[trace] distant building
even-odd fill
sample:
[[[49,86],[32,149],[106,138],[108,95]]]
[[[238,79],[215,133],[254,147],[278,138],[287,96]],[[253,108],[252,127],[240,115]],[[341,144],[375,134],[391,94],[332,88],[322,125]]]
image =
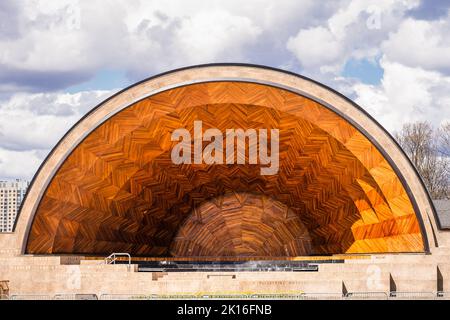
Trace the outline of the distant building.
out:
[[[25,195],[27,189],[29,185],[29,181],[17,179],[10,181],[0,181],[0,232],[12,232],[15,220],[20,207],[20,205]]]
[[[434,200],[434,205],[436,209],[437,217],[440,224],[440,227],[444,229],[450,229],[450,200],[446,199],[447,200]]]

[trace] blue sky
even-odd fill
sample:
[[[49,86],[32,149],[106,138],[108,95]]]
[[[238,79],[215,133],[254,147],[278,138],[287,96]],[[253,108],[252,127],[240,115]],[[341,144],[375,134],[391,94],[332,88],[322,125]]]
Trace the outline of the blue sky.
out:
[[[427,0],[335,0],[331,1],[297,0],[260,1],[252,0],[207,1],[97,0],[0,0],[0,178],[31,178],[48,152],[72,125],[99,102],[126,86],[153,75],[176,68],[203,63],[230,62],[262,64],[299,73],[326,84],[355,100],[391,132],[396,132],[404,122],[426,120],[437,125],[450,119],[450,1]]]
[[[372,61],[364,59],[350,59],[345,64],[341,74],[344,77],[348,78],[352,78],[356,80],[366,84],[379,85],[383,77],[384,72],[379,63],[378,59]]]
[[[67,87],[64,91],[70,93],[74,93],[82,91],[101,90],[111,90],[117,88],[124,88],[132,84],[132,82],[126,75],[125,70],[101,69],[96,72],[91,78],[86,81]]]

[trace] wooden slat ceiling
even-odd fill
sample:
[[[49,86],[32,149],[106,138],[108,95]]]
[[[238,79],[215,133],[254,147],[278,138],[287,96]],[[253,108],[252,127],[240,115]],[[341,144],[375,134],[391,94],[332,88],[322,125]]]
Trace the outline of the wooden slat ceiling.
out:
[[[259,84],[236,82],[211,82],[175,88],[150,97],[125,109],[94,130],[70,155],[54,176],[39,205],[30,231],[26,251],[34,254],[67,253],[104,255],[113,252],[128,252],[134,255],[162,257],[167,256],[193,257],[200,256],[293,256],[314,254],[404,252],[423,252],[424,248],[420,227],[410,200],[394,170],[371,142],[346,120],[314,101],[285,90]],[[187,128],[192,134],[194,120],[203,120],[203,130],[216,127],[224,132],[229,128],[280,129],[280,168],[277,176],[260,175],[260,165],[239,165],[173,164],[169,155],[176,142],[171,142],[171,133],[178,128]]]

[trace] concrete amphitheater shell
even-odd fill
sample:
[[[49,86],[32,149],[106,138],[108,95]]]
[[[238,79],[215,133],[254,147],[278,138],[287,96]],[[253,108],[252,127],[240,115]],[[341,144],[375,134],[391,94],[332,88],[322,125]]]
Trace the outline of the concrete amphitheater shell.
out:
[[[233,64],[216,64],[190,67],[161,74],[138,83],[114,95],[93,109],[67,133],[49,155],[34,178],[23,205],[13,233],[1,236],[3,248],[14,254],[65,254],[105,256],[113,252],[128,252],[134,256],[199,258],[212,257],[248,257],[270,259],[311,255],[397,253],[432,253],[439,244],[440,232],[432,202],[418,174],[404,153],[389,134],[359,106],[328,87],[299,75],[267,67]],[[170,151],[176,143],[170,140],[170,134],[177,128],[185,128],[192,132],[195,120],[202,120],[204,128],[218,128],[223,131],[229,128],[277,128],[280,132],[280,170],[275,176],[261,176],[259,165],[241,164],[173,164],[170,160]]]

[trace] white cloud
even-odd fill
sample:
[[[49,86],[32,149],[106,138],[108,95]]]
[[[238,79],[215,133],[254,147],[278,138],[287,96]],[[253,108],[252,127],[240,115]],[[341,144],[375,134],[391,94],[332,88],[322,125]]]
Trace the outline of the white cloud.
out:
[[[22,93],[13,96],[5,102],[0,102],[0,147],[5,149],[16,150],[43,149],[48,149],[54,146],[67,130],[91,108],[111,93],[108,91],[95,91],[93,92],[81,92],[73,94],[63,93],[29,94]]]
[[[268,1],[249,0],[209,1],[193,0],[188,3],[184,0],[163,1],[141,0],[82,1],[78,0],[0,0],[0,97],[7,96],[0,104],[0,177],[29,176],[48,151],[77,120],[111,92],[93,91],[68,94],[57,91],[86,81],[101,70],[112,70],[129,76],[131,81],[141,79],[157,72],[192,64],[230,61],[260,63],[287,68],[296,72],[301,65],[301,73],[332,86],[345,94],[352,96],[390,130],[395,130],[402,122],[426,119],[436,123],[450,118],[449,111],[450,32],[450,17],[440,15],[440,20],[418,20],[407,16],[412,8],[418,8],[419,0],[343,0],[335,1],[293,0]],[[380,85],[366,85],[356,79],[343,76],[342,69],[350,59],[368,59],[376,63],[381,56],[380,67],[385,71]]]
[[[176,39],[178,48],[183,51],[182,54],[192,63],[211,61],[218,58],[225,59],[230,56],[234,56],[238,57],[242,55],[241,49],[248,44],[254,43],[255,39],[261,33],[261,29],[253,24],[248,17],[234,16],[226,12],[218,11],[211,12],[203,12],[193,17],[183,20],[180,27],[176,33]]]
[[[242,61],[244,49],[253,44],[261,33],[261,29],[248,18],[231,14],[225,11],[200,12],[188,17],[168,17],[160,14],[158,24],[146,19],[142,20],[140,24],[130,31],[128,42],[130,58],[126,59],[128,64],[124,67],[136,77],[141,78],[156,70],[165,70],[187,65],[225,61]]]
[[[435,125],[439,125],[442,122],[450,120],[450,96],[447,89],[450,87],[450,77],[444,75],[440,73],[406,66],[396,62],[391,62],[384,57],[381,61],[381,65],[384,70],[384,76],[379,86],[367,85],[359,83],[354,85],[353,89],[356,95],[356,102],[364,108],[378,120],[382,125],[392,132],[399,130],[403,123],[417,121],[427,120]]]
[[[112,93],[111,91],[87,91],[73,94],[63,93],[29,94],[19,93],[0,103],[0,177],[14,177],[16,173],[21,177],[31,178],[38,164],[42,161],[44,157],[56,144],[75,122],[79,119],[93,107]]]
[[[13,178],[31,179],[39,167],[45,157],[46,156],[34,150],[21,151],[17,151],[5,150],[0,147],[0,179],[15,179]]]
[[[333,86],[342,92],[355,98],[357,103],[366,109],[390,131],[395,131],[405,122],[427,120],[437,125],[446,120],[450,120],[450,78],[447,74],[450,69],[450,12],[446,17],[427,21],[417,20],[407,16],[409,11],[419,5],[419,1],[397,1],[387,0],[374,2],[367,0],[352,0],[335,12],[319,25],[301,29],[287,41],[287,49],[292,52],[303,68],[303,73]],[[351,59],[365,59],[374,61],[380,59],[379,66],[384,72],[380,85],[367,85],[356,79],[349,79],[341,76],[344,65]]]
[[[270,19],[254,16],[248,17],[239,13],[239,10],[228,9],[220,1],[212,1],[207,7],[203,1],[192,1],[187,6],[185,1],[175,1],[167,6],[167,2],[149,1],[136,1],[131,4],[126,0],[104,1],[80,1],[76,0],[54,1],[34,0],[21,3],[24,9],[20,12],[19,22],[20,36],[13,39],[0,39],[0,73],[1,90],[39,88],[63,88],[91,77],[101,68],[120,69],[138,78],[176,66],[225,60],[243,60],[243,50],[254,43],[262,33],[261,25]],[[65,81],[58,81],[46,86],[41,82],[63,77]],[[239,8],[238,1],[233,1],[235,7]],[[45,79],[46,74],[53,76]]]
[[[339,39],[328,29],[321,26],[313,28],[301,30],[299,32],[295,37],[290,38],[287,44],[287,48],[295,54],[303,66],[310,68],[320,68],[324,66],[328,66],[337,62],[343,53],[343,48]]]
[[[403,21],[397,31],[391,34],[387,40],[382,45],[383,51],[390,60],[399,62],[412,67],[419,67],[430,70],[436,70],[450,72],[450,24],[449,15],[445,19],[434,21],[425,21],[410,19]]]
[[[359,59],[373,59],[381,54],[379,46],[387,37],[392,30],[396,30],[406,11],[418,5],[420,1],[399,1],[387,0],[374,2],[369,0],[353,0],[344,5],[320,25],[308,28],[301,28],[296,35],[290,37],[287,43],[287,49],[293,53],[303,67],[306,74],[319,77],[325,73],[331,73],[331,76],[339,74],[347,61],[352,58]]]
[[[193,64],[232,61],[266,63],[276,66],[285,65],[288,54],[284,46],[289,36],[300,28],[307,28],[319,23],[348,0],[321,2],[310,0],[293,1],[289,0],[272,1],[250,0],[213,0],[206,2],[202,0],[193,0],[188,3],[183,0],[164,1],[148,0],[114,0],[110,1],[96,0],[85,1],[77,0],[50,1],[46,0],[2,0],[8,20],[8,31],[5,37],[0,37],[0,91],[7,92],[20,90],[35,91],[47,91],[63,89],[91,78],[101,69],[119,69],[135,80],[172,68]]]
[[[87,80],[100,70],[109,69],[119,70],[136,79],[146,77],[153,73],[185,65],[223,61],[246,61],[249,48],[261,40],[271,46],[261,48],[272,50],[274,38],[283,50],[290,28],[307,24],[317,18],[317,7],[328,13],[335,4],[319,5],[313,0],[296,1],[282,0],[277,3],[256,1],[190,1],[188,5],[182,0],[167,2],[142,0],[131,3],[126,0],[103,1],[99,0],[86,1],[72,0],[51,1],[43,0],[2,0],[2,18],[8,17],[7,30],[3,23],[0,39],[0,93],[6,93],[7,99],[0,102],[0,153],[1,165],[0,176],[29,175],[32,170],[24,170],[20,175],[20,167],[33,168],[79,118],[108,94],[104,92],[82,92],[75,94],[63,94],[58,90]],[[261,38],[264,34],[270,34],[271,39]]]

